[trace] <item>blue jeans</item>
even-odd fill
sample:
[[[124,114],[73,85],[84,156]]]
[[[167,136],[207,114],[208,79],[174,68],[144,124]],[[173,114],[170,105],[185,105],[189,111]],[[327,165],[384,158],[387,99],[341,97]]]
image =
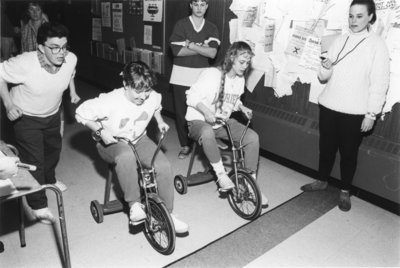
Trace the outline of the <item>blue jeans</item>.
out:
[[[101,157],[107,162],[115,165],[115,169],[120,186],[124,194],[124,200],[131,206],[132,204],[141,200],[140,189],[138,181],[138,174],[136,158],[132,150],[129,145],[123,142],[118,142],[118,143],[105,146],[101,143],[97,143],[96,146]],[[164,201],[169,212],[172,212],[173,208],[173,204],[174,194],[172,173],[170,163],[161,150],[157,156],[154,165],[156,173],[156,179],[158,187],[159,195],[163,201]],[[138,153],[141,162],[144,167],[150,167],[152,157],[156,149],[156,145],[146,134],[136,143],[135,147]]]
[[[210,163],[217,163],[222,159],[217,145],[216,138],[227,140],[230,138],[225,127],[221,127],[217,129],[213,129],[211,125],[206,122],[199,120],[188,121],[189,133],[189,137],[198,142],[203,148],[204,152]],[[243,140],[245,159],[245,167],[256,173],[258,167],[259,153],[259,138],[256,132],[249,128],[246,133]],[[233,142],[239,142],[241,136],[245,126],[234,119],[230,118],[227,123],[230,127],[232,134]]]

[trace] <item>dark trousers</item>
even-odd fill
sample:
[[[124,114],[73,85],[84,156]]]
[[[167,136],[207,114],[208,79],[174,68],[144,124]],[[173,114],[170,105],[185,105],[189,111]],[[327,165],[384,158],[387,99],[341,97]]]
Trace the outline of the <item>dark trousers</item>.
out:
[[[187,109],[186,98],[186,92],[189,88],[189,87],[177,85],[172,85],[173,87],[174,104],[175,108],[176,126],[179,141],[181,146],[189,146],[189,142],[188,133],[187,123],[185,117]]]
[[[30,171],[33,176],[41,185],[46,184],[53,184],[56,182],[55,173],[55,169],[60,157],[62,142],[60,131],[60,112],[58,112],[54,115],[43,118],[24,115],[14,123],[14,129],[16,141],[16,146],[19,151],[19,157],[22,162],[34,165],[37,167],[36,171]],[[41,191],[27,196],[28,204],[34,209],[38,209],[47,207],[47,198],[44,191]]]
[[[319,161],[319,180],[326,181],[329,177],[334,164],[337,151],[339,150],[340,156],[340,170],[343,190],[350,190],[357,165],[358,150],[362,139],[361,124],[365,115],[354,115],[337,112],[320,105],[319,125],[320,135],[319,146],[320,150]]]

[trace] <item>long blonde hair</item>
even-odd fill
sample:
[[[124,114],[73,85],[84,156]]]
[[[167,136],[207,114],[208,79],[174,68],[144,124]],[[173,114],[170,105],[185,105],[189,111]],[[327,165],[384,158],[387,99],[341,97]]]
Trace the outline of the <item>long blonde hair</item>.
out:
[[[221,73],[221,78],[218,99],[217,104],[217,108],[221,106],[223,101],[224,91],[225,77],[227,73],[231,70],[234,62],[237,57],[244,54],[249,54],[252,58],[254,54],[251,49],[251,48],[247,43],[242,41],[237,41],[239,42],[234,42],[228,49],[225,55],[224,59],[218,68],[220,69]],[[249,64],[249,65],[245,71],[244,74],[245,78],[250,68],[251,70],[251,64]]]

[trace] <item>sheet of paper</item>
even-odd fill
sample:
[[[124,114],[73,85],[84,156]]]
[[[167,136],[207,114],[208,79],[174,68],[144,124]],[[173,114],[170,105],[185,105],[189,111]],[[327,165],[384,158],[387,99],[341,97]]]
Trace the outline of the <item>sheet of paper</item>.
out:
[[[312,69],[310,70],[318,71],[320,67],[321,63],[321,61],[319,57],[321,54],[321,40],[319,37],[313,36],[308,36],[300,60],[299,65],[307,69]]]
[[[162,22],[163,6],[163,0],[144,0],[143,3],[143,21],[156,22]]]
[[[118,10],[117,11],[113,11],[113,32],[123,32],[123,12]]]
[[[289,43],[286,49],[285,53],[288,55],[293,56],[297,58],[300,58],[308,36],[311,34],[310,30],[304,27],[300,26],[295,26],[295,27],[289,40]]]
[[[105,27],[111,27],[111,13],[110,2],[102,2],[101,4],[102,26]]]
[[[229,39],[230,37],[230,43],[232,43],[238,40],[238,19],[231,19],[229,22],[230,34]]]
[[[92,40],[98,41],[102,41],[101,21],[101,19],[99,18],[92,18]]]
[[[148,45],[152,45],[152,26],[150,25],[144,25],[144,44]]]
[[[253,92],[254,89],[264,74],[264,72],[254,69],[252,69],[248,76],[246,80],[246,88],[251,92]]]

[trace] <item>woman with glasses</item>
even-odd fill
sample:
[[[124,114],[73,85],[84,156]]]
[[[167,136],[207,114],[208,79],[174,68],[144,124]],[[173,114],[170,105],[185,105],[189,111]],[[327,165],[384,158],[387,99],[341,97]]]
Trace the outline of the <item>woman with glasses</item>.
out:
[[[55,170],[60,157],[62,141],[60,130],[60,107],[63,93],[68,87],[75,73],[77,58],[73,53],[67,51],[68,31],[66,27],[60,24],[45,23],[38,29],[38,50],[21,54],[4,62],[0,63],[0,94],[9,119],[13,124],[17,149],[19,150],[21,161],[37,166],[37,171],[30,171],[34,178],[41,184],[57,184]],[[54,216],[48,208],[46,193],[42,191],[37,193],[27,196],[28,203],[33,210],[32,216],[43,223],[50,224],[54,221]],[[11,91],[8,90],[7,83],[12,83]]]
[[[129,223],[136,225],[143,221],[146,216],[140,201],[140,188],[138,184],[137,167],[134,154],[128,144],[116,141],[115,136],[127,138],[134,143],[142,164],[146,166],[150,165],[156,145],[147,135],[146,129],[153,116],[157,122],[159,130],[165,132],[170,128],[164,121],[161,115],[161,95],[152,89],[156,82],[155,77],[147,65],[142,62],[132,62],[124,66],[122,73],[123,86],[108,93],[101,94],[96,98],[85,101],[76,109],[76,119],[95,133],[95,139],[99,141],[96,146],[100,155],[106,162],[115,164],[115,169],[119,183],[124,194],[124,198],[130,208]],[[171,166],[165,155],[161,151],[157,157],[154,164],[159,193],[170,213],[173,209],[174,191],[173,187]],[[177,233],[187,233],[188,225],[171,214],[174,224]]]

